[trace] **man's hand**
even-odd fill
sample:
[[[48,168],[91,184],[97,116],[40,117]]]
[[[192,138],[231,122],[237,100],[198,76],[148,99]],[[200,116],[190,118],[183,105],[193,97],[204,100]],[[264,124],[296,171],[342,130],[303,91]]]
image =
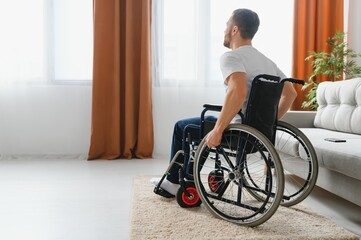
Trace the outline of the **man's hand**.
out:
[[[222,132],[216,130],[216,129],[212,129],[214,130],[210,131],[206,138],[205,142],[207,146],[211,148],[214,147],[218,147],[216,146],[220,145],[222,137]]]

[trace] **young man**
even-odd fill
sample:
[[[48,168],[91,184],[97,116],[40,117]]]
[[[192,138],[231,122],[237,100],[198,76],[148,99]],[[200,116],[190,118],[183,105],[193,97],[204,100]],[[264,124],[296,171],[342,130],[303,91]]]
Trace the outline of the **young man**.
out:
[[[286,77],[276,64],[265,56],[252,46],[252,40],[259,27],[260,22],[257,14],[249,9],[236,9],[227,22],[224,38],[224,46],[232,50],[222,54],[220,61],[220,67],[223,75],[224,83],[227,87],[227,91],[221,112],[219,116],[213,129],[207,136],[206,143],[209,147],[215,147],[219,145],[222,137],[222,133],[239,111],[240,109],[244,112],[247,105],[248,97],[253,79],[260,74],[267,74],[279,76],[283,79]],[[174,129],[171,153],[171,160],[177,151],[182,149],[182,140],[184,128],[187,124],[200,124],[200,118],[193,118],[182,120],[177,122]],[[280,120],[290,107],[296,97],[297,94],[291,82],[285,82],[278,109],[278,117]],[[178,175],[179,166],[174,164],[168,176],[161,184],[161,188],[174,196],[179,188]],[[159,183],[160,178],[156,179],[152,179],[151,182],[156,185]],[[183,158],[178,160],[182,162]]]

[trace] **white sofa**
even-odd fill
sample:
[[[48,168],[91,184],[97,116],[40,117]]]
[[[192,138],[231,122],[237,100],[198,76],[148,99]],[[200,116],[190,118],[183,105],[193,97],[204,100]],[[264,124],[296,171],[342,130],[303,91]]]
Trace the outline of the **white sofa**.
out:
[[[301,129],[310,140],[314,147],[317,154],[319,165],[319,172],[318,179],[316,184],[321,187],[341,197],[361,206],[361,78],[357,78],[335,82],[324,82],[320,84],[317,90],[317,98],[319,105],[317,112],[299,111],[289,111],[282,120],[290,123]],[[334,142],[326,141],[325,138],[335,138],[347,140],[345,142]]]

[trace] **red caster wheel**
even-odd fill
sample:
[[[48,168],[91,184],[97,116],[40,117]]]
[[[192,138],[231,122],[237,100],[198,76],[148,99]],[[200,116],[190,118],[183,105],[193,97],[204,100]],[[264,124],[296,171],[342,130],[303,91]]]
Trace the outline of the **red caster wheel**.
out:
[[[208,178],[208,184],[211,191],[216,193],[220,193],[224,185],[224,175],[222,170],[214,170],[210,172]]]
[[[183,208],[192,208],[200,206],[202,202],[201,201],[194,183],[192,182],[186,182],[185,185],[185,189],[190,195],[191,196],[186,196],[188,195],[184,192],[182,188],[179,188],[176,197],[178,204]]]

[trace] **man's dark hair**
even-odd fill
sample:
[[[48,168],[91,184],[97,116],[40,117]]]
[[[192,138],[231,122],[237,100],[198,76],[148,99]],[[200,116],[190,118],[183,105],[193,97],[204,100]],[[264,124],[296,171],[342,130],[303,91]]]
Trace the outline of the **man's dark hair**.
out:
[[[242,38],[247,39],[253,39],[254,36],[257,31],[260,24],[260,21],[258,15],[254,12],[248,9],[236,9],[233,13],[233,21],[235,25],[239,28]]]

